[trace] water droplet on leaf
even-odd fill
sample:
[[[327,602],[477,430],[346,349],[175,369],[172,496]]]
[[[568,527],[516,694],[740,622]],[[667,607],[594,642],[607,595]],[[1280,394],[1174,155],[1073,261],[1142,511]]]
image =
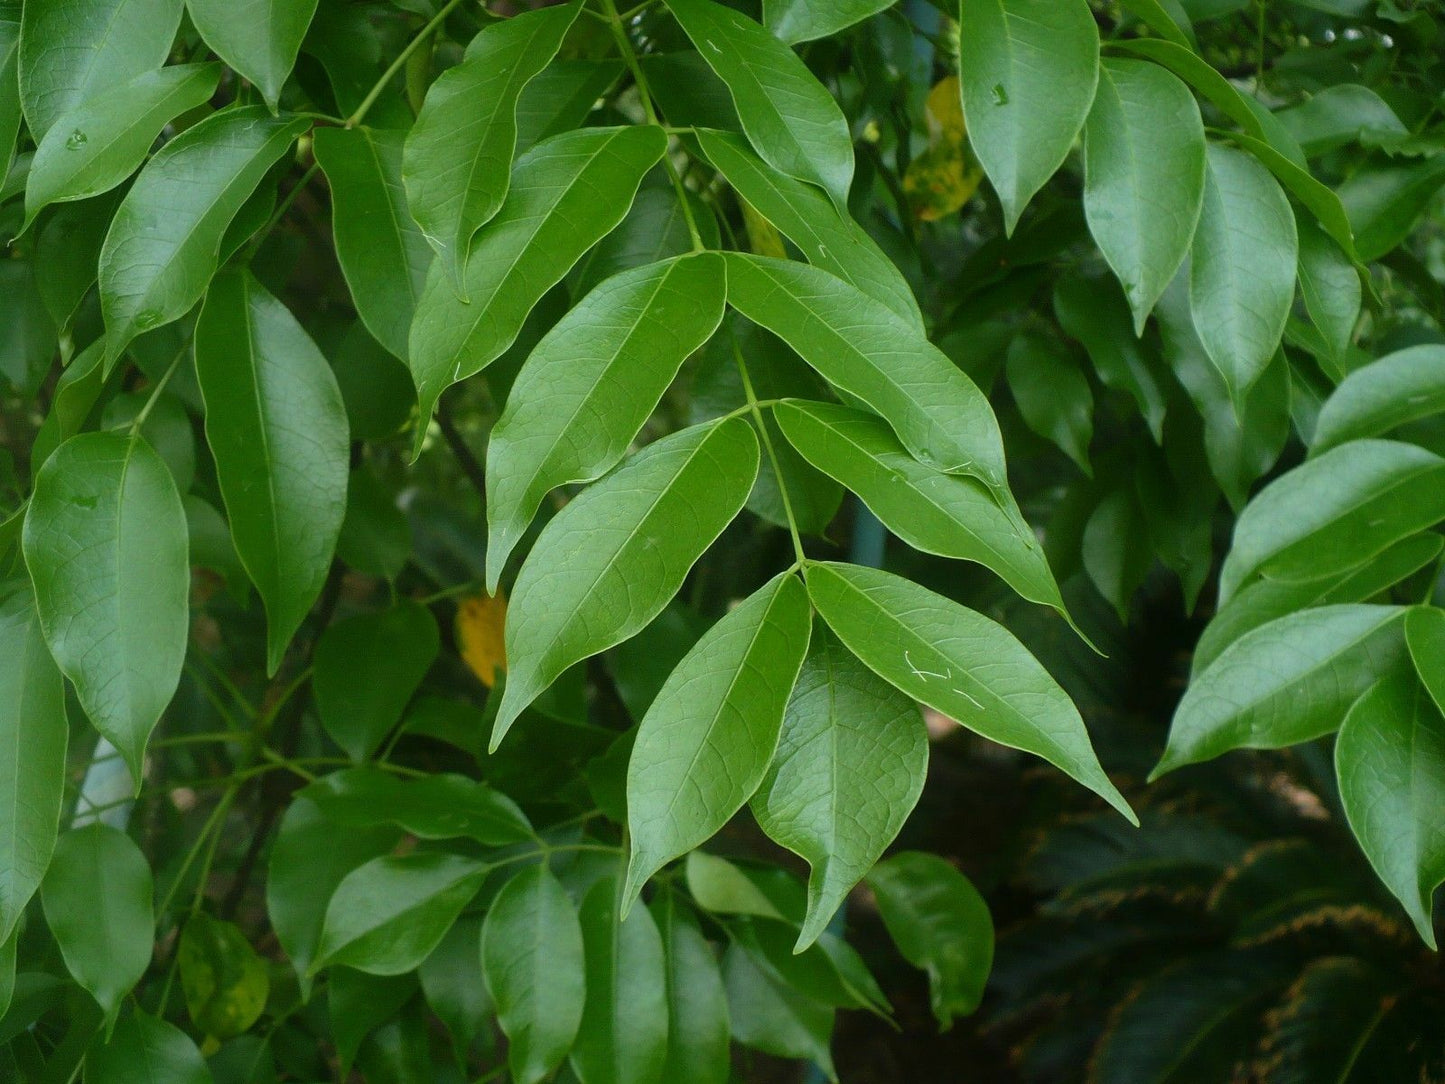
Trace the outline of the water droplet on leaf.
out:
[[[992,92],[993,101],[996,106],[1003,106],[1008,104],[1009,98],[1004,86],[1002,83],[993,85]]]
[[[67,148],[72,150],[77,149],[85,145],[88,141],[88,137],[85,132],[77,128],[73,130],[66,142]]]

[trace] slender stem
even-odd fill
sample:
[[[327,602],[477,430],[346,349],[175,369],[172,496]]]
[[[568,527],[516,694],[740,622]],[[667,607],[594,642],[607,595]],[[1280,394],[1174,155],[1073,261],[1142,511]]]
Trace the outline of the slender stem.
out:
[[[177,370],[190,346],[191,340],[188,335],[163,375],[154,385],[147,400],[133,419],[129,431],[132,436],[138,434],[160,396]]]
[[[619,14],[614,0],[602,0],[612,32],[622,58],[633,76],[645,118],[649,124],[662,127],[654,107],[646,76],[626,31],[623,19]],[[663,153],[663,163],[678,197],[694,251],[700,252],[706,249],[697,226],[686,188],[669,154]]]
[[[775,475],[797,562],[800,567],[807,567],[808,561],[803,550],[800,534],[783,474],[767,427],[761,412],[761,404],[756,395],[744,360],[735,336],[730,333],[735,358],[748,404],[761,440]]]
[[[479,497],[485,504],[486,494],[485,470],[473,452],[453,420],[449,406],[444,399],[439,405],[436,415],[437,426],[458,464],[475,489]]]
[[[415,600],[418,605],[426,606],[475,591],[484,589],[484,581],[483,580],[468,581],[445,588]]]
[[[351,116],[346,119],[344,126],[349,129],[359,125],[389,83],[402,68],[415,50],[425,41],[460,4],[463,0],[449,0],[438,12],[418,33],[400,53],[368,92]]]

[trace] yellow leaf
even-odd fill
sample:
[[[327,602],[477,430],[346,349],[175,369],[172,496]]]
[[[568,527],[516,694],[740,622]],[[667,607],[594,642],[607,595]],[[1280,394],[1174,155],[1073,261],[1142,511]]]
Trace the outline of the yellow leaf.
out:
[[[780,233],[772,223],[758,212],[745,200],[739,197],[749,241],[749,248],[754,254],[782,259],[787,259],[787,253]]]
[[[935,221],[961,209],[976,191],[983,178],[983,172],[968,146],[957,77],[947,77],[931,90],[926,103],[926,112],[930,141],[930,147],[910,163],[903,180],[903,188],[915,216],[922,221]]]
[[[961,102],[960,82],[957,76],[949,76],[932,87],[925,104],[930,143],[953,142],[963,142],[966,135],[965,123]]]
[[[496,596],[479,595],[463,599],[459,606],[455,624],[456,637],[462,659],[488,688],[494,687],[497,672],[507,670],[503,635],[507,606],[505,595],[500,590]]]

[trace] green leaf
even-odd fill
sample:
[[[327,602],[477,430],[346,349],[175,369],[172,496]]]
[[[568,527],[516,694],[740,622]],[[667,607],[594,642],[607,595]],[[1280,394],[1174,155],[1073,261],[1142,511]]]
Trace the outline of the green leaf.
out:
[[[352,871],[365,862],[391,851],[400,834],[389,827],[365,827],[353,825],[342,827],[323,813],[310,791],[293,799],[284,813],[270,857],[266,882],[266,911],[279,942],[295,968],[304,994],[309,995],[311,969],[329,902],[337,886]],[[316,789],[331,787],[331,776]]]
[[[759,951],[734,940],[725,952],[722,966],[733,1038],[739,1043],[779,1057],[811,1060],[832,1082],[838,1080],[829,1049],[836,1015],[835,1009],[811,998],[792,987]]]
[[[17,137],[23,117],[17,73],[20,30],[20,11],[12,8],[0,16],[0,166],[7,175],[14,160]]]
[[[892,6],[895,0],[830,0],[825,5],[812,0],[763,0],[764,23],[771,33],[780,40],[790,45],[832,36]]]
[[[516,105],[517,144],[516,152],[520,154],[545,138],[581,127],[599,100],[604,97],[626,68],[620,59],[582,59],[558,58],[527,84]]]
[[[98,1038],[91,1046],[85,1058],[85,1084],[212,1084],[212,1075],[197,1047],[185,1033],[165,1021],[136,1011],[120,1022],[108,1039]]]
[[[422,420],[428,420],[442,391],[448,386],[487,367],[515,341],[528,314],[547,290],[560,281],[582,254],[620,222],[626,214],[644,174],[660,159],[666,147],[666,135],[657,127],[589,128],[556,136],[537,145],[516,163],[506,204],[475,238],[463,283],[467,303],[458,298],[440,260],[432,265],[412,324],[408,359],[420,396]],[[418,446],[427,426],[418,425]]]
[[[264,602],[268,618],[268,673],[275,674],[288,644],[324,585],[346,509],[349,444],[344,404],[330,366],[290,311],[244,270],[219,275],[210,288],[196,328],[196,370],[206,406],[206,429],[238,554]]]
[[[1331,237],[1311,221],[1301,218],[1298,223],[1300,249],[1298,277],[1307,312],[1328,348],[1330,358],[1339,366],[1348,351],[1361,310],[1363,289],[1359,273],[1347,255]]]
[[[962,0],[960,19],[960,76],[963,108],[970,142],[1002,203],[1007,233],[1013,233],[1026,205],[1060,167],[1083,126],[1093,101],[1099,76],[1099,31],[1084,0]]]
[[[726,859],[695,850],[688,854],[685,863],[685,879],[688,892],[693,902],[708,912],[725,915],[750,915],[783,920],[784,916],[775,902],[738,866]]]
[[[1321,1080],[1337,1084],[1364,1084],[1376,1073],[1398,1068],[1408,1079],[1409,1041],[1398,1044],[1398,1027],[1390,1017],[1399,1010],[1393,978],[1368,962],[1347,956],[1324,956],[1311,962],[1291,987],[1289,1000],[1269,1016],[1270,1030],[1262,1046],[1278,1084],[1318,1084]],[[1381,1066],[1381,1054],[1396,1064]]]
[[[1353,230],[1356,252],[1362,261],[1371,262],[1383,257],[1403,242],[1445,181],[1445,155],[1438,155],[1406,163],[1393,159],[1377,159],[1366,163],[1350,175],[1338,188],[1338,196],[1346,211]]]
[[[18,63],[20,89],[27,123],[38,141],[61,115],[87,101],[99,100],[130,79],[160,67],[168,56],[182,13],[182,0],[53,0],[23,5]]]
[[[650,905],[665,950],[668,1030],[667,1057],[661,1079],[668,1081],[686,1081],[690,1084],[726,1084],[729,1077],[729,1046],[730,1032],[726,994],[714,951],[702,934],[695,916],[673,891],[660,892]]]
[[[1407,423],[1445,412],[1445,345],[1425,344],[1397,351],[1349,373],[1325,402],[1317,418],[1310,450],[1313,457],[1351,441],[1384,435]]]
[[[410,974],[399,976],[372,976],[351,968],[337,967],[328,976],[326,991],[326,1006],[342,1078],[349,1076],[359,1048],[367,1037],[395,1019],[415,996],[417,984],[416,977]],[[467,955],[475,955],[474,941]]]
[[[145,972],[151,961],[154,931],[152,873],[144,855],[128,835],[97,822],[61,834],[40,892],[46,921],[71,975],[97,1000],[109,1023],[114,1021],[126,996]]]
[[[463,1058],[494,1013],[495,1009],[482,972],[479,948],[482,918],[463,915],[452,927],[417,972],[427,1003],[448,1030],[458,1057]]]
[[[1308,156],[1315,157],[1354,142],[1376,145],[1404,139],[1411,134],[1389,105],[1368,87],[1347,82],[1323,87],[1300,104],[1280,111],[1277,118]]]
[[[586,999],[581,1025],[569,1061],[581,1084],[661,1084],[667,1058],[669,1027],[666,966],[663,944],[651,914],[645,907],[634,907],[624,920],[619,918],[618,879],[604,876],[590,888],[579,911],[584,940]]]
[[[1274,480],[1248,506],[1236,522],[1233,543],[1220,574],[1220,601],[1222,605],[1256,575],[1289,580],[1316,579],[1361,565],[1398,540],[1445,519],[1445,459],[1417,446],[1383,440],[1358,440],[1339,445]]]
[[[813,187],[773,170],[734,133],[702,128],[694,133],[704,156],[723,174],[738,196],[794,243],[810,263],[834,274],[885,305],[907,323],[922,331],[923,320],[911,288],[891,259],[853,218],[843,214]]]
[[[828,633],[817,633],[788,705],[776,756],[751,805],[759,824],[771,839],[804,858],[810,866],[808,910],[794,950],[806,949],[821,934],[847,896],[896,837],[921,794],[928,763],[928,737],[915,703],[871,672]]]
[[[1104,385],[1132,396],[1156,443],[1162,443],[1167,404],[1164,389],[1156,372],[1157,362],[1147,342],[1135,336],[1127,303],[1121,289],[1108,278],[1066,273],[1054,285],[1053,308],[1060,325],[1068,335],[1083,344]]]
[[[1150,312],[1189,252],[1202,207],[1206,156],[1203,123],[1193,96],[1179,80],[1156,65],[1140,61],[1111,59],[1102,62],[1098,89],[1085,129],[1086,167],[1084,209],[1092,235],[1120,281],[1133,312],[1135,334],[1140,335]]]
[[[316,10],[318,0],[185,0],[193,23],[208,46],[242,77],[257,87],[273,112],[277,107],[283,86],[295,63],[303,39]]]
[[[932,1006],[941,1028],[949,1029],[955,1016],[968,1015],[977,1010],[993,962],[994,930],[988,907],[970,881],[940,857],[920,852],[902,852],[879,864],[866,878],[890,935],[904,958],[928,974]]]
[[[1191,86],[1247,134],[1263,141],[1268,138],[1263,122],[1248,98],[1228,79],[1223,76],[1210,64],[1181,43],[1149,38],[1110,41],[1108,47],[1146,58],[1165,67]]]
[[[1007,488],[1002,440],[991,408],[981,391],[941,351],[884,306],[828,272],[789,261],[728,252],[728,301],[745,316],[782,338],[835,387],[865,402],[887,420],[909,451],[924,464],[946,472],[977,475],[997,494]]]
[[[1159,0],[1121,0],[1121,7],[1132,14],[1162,38],[1166,39],[1165,44],[1170,44],[1186,50],[1192,50],[1195,45],[1193,28],[1185,11],[1171,0],[1166,0],[1175,14],[1171,14]],[[1152,43],[1158,39],[1143,39]]]
[[[376,340],[397,357],[405,360],[410,326],[433,256],[421,229],[410,214],[402,185],[402,132],[357,128],[318,128],[314,134],[314,153],[330,184],[334,208],[332,223],[338,260],[360,317]]]
[[[497,847],[531,840],[535,837],[530,823],[514,802],[489,786],[457,774],[436,773],[405,781],[377,768],[359,768],[328,775],[324,786],[307,788],[306,795],[333,824],[347,828],[393,824],[413,836],[429,840],[469,838],[485,846]]]
[[[78,200],[101,194],[120,184],[141,164],[163,128],[181,114],[207,101],[216,89],[221,69],[215,64],[177,65],[145,73],[96,99],[90,99],[58,118],[55,124],[39,142],[26,183],[26,227],[32,222],[39,211],[52,202]]]
[[[1089,448],[1093,435],[1094,398],[1088,380],[1058,342],[1037,333],[1025,330],[1016,335],[1010,345],[1006,364],[1007,382],[1024,421],[1033,432],[1049,440],[1066,453],[1087,474],[1092,474],[1089,458]]]
[[[619,470],[572,500],[545,528],[522,567],[513,590],[505,632],[508,675],[490,746],[494,751],[519,714],[567,668],[626,639],[649,624],[677,592],[692,565],[739,512],[758,472],[758,442],[748,424],[738,417],[718,423],[692,427],[651,444]]]
[[[974,479],[941,473],[914,460],[882,420],[866,412],[833,404],[786,400],[774,406],[774,414],[787,439],[811,463],[855,493],[896,536],[922,552],[977,562],[991,569],[1027,599],[1064,611],[1063,602],[1039,541],[996,503],[988,491]]]
[[[712,335],[723,317],[725,284],[722,260],[716,254],[702,253],[628,271],[606,280],[563,317],[536,347],[514,383],[505,410],[490,435],[487,456],[488,590],[494,592],[507,560],[546,494],[561,484],[595,481],[620,461],[688,357]]]
[[[1418,675],[1442,712],[1445,712],[1445,669],[1441,668],[1445,660],[1445,612],[1433,607],[1422,607],[1411,611],[1406,622],[1407,643]]]
[[[1293,300],[1298,256],[1298,238],[1294,215],[1286,197],[1268,172],[1247,154],[1210,144],[1203,209],[1192,249],[1191,304],[1196,328],[1208,354],[1222,374],[1235,403],[1239,405],[1272,359],[1280,342]]]
[[[438,653],[441,644],[436,622],[430,611],[417,603],[406,602],[380,613],[358,615],[327,626],[314,651],[314,692],[322,726],[353,760],[361,761],[372,755],[397,723]]]
[[[1006,629],[978,613],[890,573],[851,565],[824,563],[808,566],[808,591],[816,609],[844,644],[876,673],[908,695],[998,743],[1043,757],[1101,796],[1133,822],[1133,812],[1100,767],[1077,709],[1040,663]]]
[[[146,442],[136,435],[97,432],[78,435],[59,447],[38,472],[22,540],[44,638],[59,668],[74,684],[81,704],[94,726],[122,752],[137,788],[141,782],[145,742],[177,688],[187,643],[190,578],[185,513],[168,468]]]
[[[57,345],[57,330],[45,304],[39,285],[41,272],[29,261],[7,259],[0,263],[0,373],[24,399],[35,397],[50,371]]]
[[[100,255],[99,274],[101,303],[106,325],[106,366],[108,371],[135,335],[180,318],[201,298],[216,268],[221,242],[228,226],[266,173],[310,122],[300,118],[270,118],[261,107],[225,109],[193,126],[165,145],[146,165],[118,209]]]
[[[1237,639],[1191,682],[1175,713],[1164,754],[1150,776],[1151,781],[1168,771],[1240,748],[1281,748],[1328,734],[1338,728],[1354,700],[1404,658],[1403,607],[1342,604],[1301,611],[1270,622]]]
[[[508,1062],[512,1078],[520,1084],[537,1084],[551,1076],[570,1051],[582,1020],[586,991],[584,943],[578,916],[564,889],[544,865],[535,865],[515,874],[498,894],[487,913],[481,934],[481,959],[487,985],[496,1004],[500,1026],[509,1041]]]
[[[190,1019],[204,1035],[221,1041],[247,1032],[264,1010],[270,986],[267,964],[253,949],[239,927],[198,912],[187,921],[178,943],[177,958],[180,981]]]
[[[8,941],[45,874],[54,850],[65,787],[68,728],[63,680],[45,645],[28,583],[8,584],[0,604],[0,703],[7,705],[0,717],[0,748],[7,750],[0,762],[0,794],[3,798],[5,831],[0,832],[0,942]]]
[[[1201,672],[1228,646],[1245,634],[1272,620],[1316,606],[1366,601],[1417,571],[1440,555],[1445,540],[1434,534],[1419,534],[1400,540],[1360,567],[1317,580],[1290,581],[1261,578],[1247,585],[1215,614],[1196,645],[1192,665],[1194,674]]]
[[[497,213],[507,195],[517,134],[516,111],[519,98],[526,87],[552,60],[583,5],[578,1],[525,13],[484,27],[470,43],[462,62],[442,73],[430,86],[416,121],[406,139],[402,173],[408,204],[426,239],[437,254],[456,291],[465,291],[464,273],[473,234]]]
[[[62,333],[74,334],[78,309],[97,280],[99,254],[122,193],[114,190],[101,196],[56,207],[41,219],[34,241],[34,284],[46,311]],[[103,349],[103,342],[93,344],[97,350]],[[89,312],[82,319],[89,320]]]
[[[627,769],[627,806],[632,848],[623,900],[629,908],[648,879],[667,862],[709,840],[751,798],[767,772],[777,746],[786,706],[807,650],[811,625],[806,592],[796,576],[785,572],[729,612],[704,635],[671,674],[642,721]]]
[[[374,975],[395,975],[414,970],[433,950],[480,887],[488,868],[485,863],[447,853],[419,852],[406,855],[377,857],[349,873],[338,885],[328,905],[311,973],[340,963]]]
[[[1300,203],[1312,213],[1327,233],[1336,241],[1351,260],[1358,259],[1353,231],[1345,208],[1337,194],[1311,175],[1302,160],[1295,160],[1277,146],[1280,140],[1273,132],[1269,141],[1238,133],[1226,133],[1229,138],[1267,167]],[[1273,115],[1261,109],[1261,115],[1272,119]]]
[[[1445,826],[1438,813],[1445,804],[1445,717],[1413,673],[1384,678],[1360,697],[1347,714],[1334,749],[1341,801],[1350,825],[1379,877],[1404,906],[1422,938],[1432,950],[1436,945],[1432,916],[1432,892],[1445,881]],[[1417,615],[1412,612],[1407,620],[1407,630]],[[1432,659],[1436,675],[1441,659]]]
[[[623,221],[581,259],[568,275],[568,291],[573,298],[584,299],[600,283],[618,274],[694,252],[687,219],[677,193],[670,184],[644,183]],[[705,248],[721,248],[717,219],[707,204],[689,191],[688,204]],[[649,180],[658,179],[655,172]]]
[[[1088,518],[1082,538],[1081,554],[1085,570],[1099,592],[1113,607],[1121,622],[1127,624],[1129,607],[1135,591],[1142,585],[1154,563],[1154,553],[1149,534],[1145,511],[1132,479],[1126,476],[1121,483],[1105,494]]]
[[[709,0],[667,0],[667,5],[699,53],[726,84],[749,141],[766,162],[785,175],[821,186],[841,213],[845,213],[854,171],[853,147],[847,121],[830,94],[795,53],[744,14]]]

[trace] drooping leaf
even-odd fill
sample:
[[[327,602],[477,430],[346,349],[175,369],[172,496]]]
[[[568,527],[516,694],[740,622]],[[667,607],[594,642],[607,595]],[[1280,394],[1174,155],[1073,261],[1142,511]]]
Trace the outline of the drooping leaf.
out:
[[[547,525],[524,564],[513,589],[506,630],[508,677],[491,739],[494,750],[521,711],[571,665],[615,645],[646,626],[673,597],[694,562],[740,510],[757,474],[758,442],[747,422],[735,418],[718,423],[692,427],[651,444],[615,473],[577,497]]]
[[[913,293],[894,263],[852,218],[842,214],[816,188],[773,170],[734,133],[702,128],[695,133],[700,149],[745,202],[795,244],[809,262],[835,274],[883,304],[908,323],[920,329],[924,325]]]
[[[558,322],[532,353],[511,389],[507,408],[490,435],[487,455],[488,589],[494,591],[507,559],[548,491],[562,484],[595,480],[619,462],[687,358],[713,334],[723,317],[725,284],[722,260],[714,254],[698,254],[625,272],[606,280]]]
[[[278,3],[273,0],[185,0],[193,23],[208,46],[241,76],[256,86],[274,113],[282,88],[294,65],[303,40],[317,8],[317,0],[288,0]]]
[[[358,615],[330,625],[318,640],[314,655],[314,691],[322,725],[354,761],[369,757],[398,723],[405,708],[439,652],[440,640],[436,622],[429,610],[415,603],[405,603],[379,613]]]
[[[944,354],[884,306],[828,272],[792,262],[728,252],[728,301],[749,319],[778,335],[833,385],[867,403],[887,420],[909,451],[924,464],[945,472],[977,475],[996,491],[1007,489],[1002,441],[992,410],[983,394]]]
[[[1085,570],[1099,592],[1112,606],[1122,622],[1126,622],[1133,595],[1143,583],[1154,563],[1154,553],[1149,536],[1146,516],[1132,479],[1126,476],[1122,483],[1106,493],[1089,516],[1081,539],[1081,555]]]
[[[694,915],[673,891],[659,893],[649,905],[663,942],[666,964],[667,1014],[669,1022],[667,1056],[662,1077],[665,1081],[685,1080],[692,1084],[725,1084],[729,1075],[729,1025],[727,1000],[717,959],[702,932]]]
[[[1007,382],[1020,412],[1030,429],[1054,443],[1087,473],[1091,473],[1089,449],[1093,434],[1094,399],[1088,380],[1059,344],[1039,334],[1026,331],[1016,336],[1010,346],[1006,364]]]
[[[1339,364],[1349,347],[1361,312],[1363,289],[1358,271],[1338,244],[1313,222],[1301,218],[1298,223],[1299,239],[1299,281],[1307,312],[1324,341],[1331,359]]]
[[[267,913],[278,940],[296,970],[303,993],[309,994],[311,969],[329,902],[337,886],[351,871],[391,850],[400,834],[389,826],[341,826],[323,814],[317,803],[304,792],[293,800],[284,813],[270,857],[266,882]],[[329,787],[329,778],[317,786]]]
[[[667,5],[701,55],[728,87],[746,136],[763,159],[783,174],[821,186],[841,213],[845,213],[854,170],[852,142],[846,119],[829,93],[794,52],[744,14],[710,0],[667,0]]]
[[[419,852],[407,855],[375,858],[348,874],[337,887],[328,904],[311,972],[342,963],[370,974],[393,975],[412,971],[431,953],[480,886],[488,868],[483,862],[439,852]]]
[[[248,1031],[264,1010],[270,986],[266,962],[256,953],[240,929],[231,923],[212,918],[201,911],[187,920],[177,947],[178,972],[189,1016],[201,1033],[220,1041]]]
[[[0,942],[9,941],[27,905],[45,875],[55,844],[65,786],[65,771],[68,730],[63,682],[42,638],[33,595],[28,583],[11,584],[6,585],[0,603],[0,703],[7,706],[0,714],[0,748],[7,750],[0,762],[0,791],[5,829],[0,835]]]
[[[1150,779],[1185,765],[1207,760],[1237,748],[1282,748],[1337,730],[1354,700],[1405,657],[1402,607],[1342,603],[1303,611],[1271,621],[1236,640],[1191,682],[1175,713],[1165,751]]]
[[[261,106],[221,110],[172,139],[147,163],[117,211],[101,252],[99,270],[101,303],[106,325],[106,367],[108,372],[127,345],[138,334],[180,318],[200,299],[216,269],[220,247],[228,226],[266,173],[309,122],[303,119],[270,118]]]
[[[1325,402],[1317,418],[1310,450],[1312,455],[1319,455],[1349,441],[1386,435],[1398,427],[1422,418],[1445,412],[1445,345],[1426,344],[1397,351],[1349,373]]]
[[[318,128],[314,134],[314,153],[330,184],[334,209],[332,221],[338,259],[360,317],[376,340],[397,357],[405,360],[410,324],[433,256],[421,229],[409,211],[402,185],[402,133],[359,127],[351,129]]]
[[[903,852],[878,864],[867,877],[886,927],[903,957],[928,974],[933,1011],[943,1029],[950,1027],[955,1016],[972,1014],[980,1003],[993,960],[994,930],[988,907],[970,881],[940,857],[922,852]]]
[[[18,61],[21,93],[26,120],[37,141],[46,134],[57,118],[84,102],[98,100],[131,79],[160,67],[167,58],[182,14],[183,0],[52,0],[48,2],[23,5]]]
[[[750,915],[782,920],[784,916],[776,902],[737,864],[700,850],[694,850],[687,855],[684,868],[687,890],[693,902],[708,912],[725,915]]]
[[[1363,564],[1398,540],[1445,519],[1445,459],[1417,446],[1382,440],[1357,440],[1336,446],[1278,478],[1258,494],[1236,521],[1232,547],[1220,573],[1220,603],[1225,603],[1256,575],[1289,580],[1316,579]]]
[[[487,26],[470,42],[462,62],[439,76],[428,89],[426,98],[406,141],[402,173],[409,208],[451,280],[453,289],[465,292],[464,273],[473,234],[497,213],[508,193],[517,134],[516,109],[522,91],[552,60],[583,5],[578,1],[529,12]]]
[[[1203,125],[1194,97],[1179,80],[1157,65],[1141,61],[1109,59],[1101,64],[1099,85],[1085,129],[1086,175],[1083,203],[1092,235],[1121,283],[1133,313],[1135,334],[1141,334],[1149,314],[1188,254],[1203,203],[1206,153]]]
[[[1379,877],[1401,902],[1427,946],[1436,947],[1431,908],[1434,891],[1445,879],[1445,828],[1438,814],[1445,801],[1445,718],[1420,680],[1409,674],[1385,677],[1361,696],[1343,722],[1334,751],[1341,801],[1352,829]]]
[[[808,566],[808,595],[830,628],[869,668],[907,694],[994,741],[1039,755],[1094,791],[1132,821],[1133,812],[1100,767],[1077,709],[1040,663],[1009,632],[986,617],[890,573],[851,565],[823,563]]]
[[[663,864],[709,840],[747,802],[762,781],[777,747],[785,708],[807,650],[810,628],[806,591],[796,576],[784,573],[731,611],[705,634],[671,674],[641,722],[628,767],[626,798],[632,848],[623,900],[630,906],[646,882]]]
[[[394,1020],[414,997],[417,985],[417,978],[410,974],[398,976],[375,976],[347,967],[337,967],[329,974],[326,987],[326,1001],[337,1058],[343,1075],[349,1074],[361,1045],[368,1036]],[[470,954],[475,953],[475,941]]]
[[[482,919],[464,915],[452,927],[417,972],[428,1005],[446,1027],[452,1038],[454,1049],[462,1058],[496,1010],[482,973],[479,949]]]
[[[666,960],[657,927],[648,908],[634,907],[623,921],[619,916],[619,881],[613,877],[603,877],[588,890],[579,914],[584,939],[586,1000],[581,1025],[570,1056],[571,1066],[582,1084],[661,1084],[667,1056],[669,1028]]]
[[[1338,193],[1353,231],[1356,252],[1362,261],[1371,262],[1389,253],[1403,241],[1445,181],[1445,156],[1432,156],[1409,162],[1378,158],[1365,163],[1339,186]]]
[[[1093,100],[1099,76],[1099,33],[1088,5],[1080,0],[962,0],[960,18],[960,75],[963,106],[971,143],[1003,205],[1006,229],[1011,235],[1028,203],[1059,168],[1083,126]]]
[[[164,127],[180,114],[207,101],[214,92],[221,74],[218,64],[175,65],[145,73],[95,99],[88,99],[61,117],[39,142],[26,183],[26,225],[32,222],[41,209],[53,202],[79,200],[104,193],[124,181],[141,163]]]
[[[1210,144],[1203,207],[1192,250],[1191,304],[1199,337],[1228,385],[1233,401],[1240,404],[1276,353],[1293,301],[1298,255],[1298,236],[1293,211],[1277,183],[1253,158],[1236,150]]]
[[[885,422],[868,412],[831,404],[786,399],[773,408],[784,434],[807,460],[855,493],[892,532],[919,551],[981,563],[992,570],[1026,598],[1063,611],[1063,602],[1039,541],[1004,511],[982,485],[970,478],[940,473],[913,460]]]
[[[268,617],[268,672],[275,673],[289,643],[324,585],[345,513],[349,457],[346,411],[331,367],[289,310],[244,270],[219,275],[209,290],[196,329],[196,372],[206,404],[206,435],[213,453],[237,552],[262,598]]]
[[[898,833],[922,791],[928,760],[927,734],[915,703],[869,670],[829,634],[817,633],[788,705],[778,749],[767,776],[751,803],[755,816],[767,835],[810,863],[808,911],[796,943],[799,950],[809,947],[827,925],[852,888],[871,868]]]
[[[509,1041],[508,1062],[512,1077],[520,1084],[537,1084],[551,1076],[571,1049],[582,1019],[586,994],[584,940],[577,913],[563,888],[543,863],[521,870],[505,885],[488,910],[481,934],[481,959],[486,982],[496,1004],[500,1026]]]
[[[85,1058],[85,1077],[87,1084],[207,1084],[212,1084],[213,1077],[196,1045],[184,1032],[167,1022],[137,1010],[120,1022],[109,1036],[100,1036],[93,1043]]]
[[[189,573],[186,518],[169,469],[151,447],[136,434],[94,432],[77,435],[59,447],[38,472],[21,542],[33,583],[41,629],[59,668],[71,680],[90,722],[122,752],[138,787],[146,741],[177,688],[187,645]]]
[[[739,1043],[781,1057],[809,1060],[821,1068],[830,1081],[838,1081],[830,1050],[836,1010],[813,999],[793,988],[759,951],[734,941],[725,951],[722,966],[733,1038]]]
[[[1277,118],[1308,156],[1314,157],[1339,148],[1351,142],[1386,143],[1407,137],[1410,132],[1390,106],[1368,87],[1350,83],[1341,83],[1323,87],[1300,104],[1278,111]]]
[[[893,0],[834,0],[821,4],[813,0],[764,0],[763,9],[765,26],[780,40],[789,44],[829,37],[892,6]]]
[[[328,775],[323,786],[308,788],[306,794],[325,818],[344,829],[391,824],[418,838],[431,840],[465,838],[493,847],[519,843],[535,837],[530,823],[514,802],[488,785],[457,774],[435,773],[404,781],[384,771],[366,767]]]
[[[457,296],[441,261],[434,262],[419,300],[410,335],[408,359],[420,397],[422,419],[428,420],[444,388],[487,367],[515,341],[528,314],[548,289],[562,279],[579,257],[624,218],[644,174],[658,161],[666,147],[666,134],[654,126],[588,129],[557,135],[537,145],[516,163],[506,204],[474,239],[463,282],[464,301]]]
[[[30,261],[9,259],[0,263],[0,375],[24,398],[35,397],[51,367],[57,345],[57,331],[39,286],[40,274]]]
[[[106,825],[94,823],[61,834],[41,890],[45,918],[71,976],[95,998],[109,1022],[114,1022],[124,998],[145,973],[151,959],[154,931],[152,875],[144,854],[126,834]]]

